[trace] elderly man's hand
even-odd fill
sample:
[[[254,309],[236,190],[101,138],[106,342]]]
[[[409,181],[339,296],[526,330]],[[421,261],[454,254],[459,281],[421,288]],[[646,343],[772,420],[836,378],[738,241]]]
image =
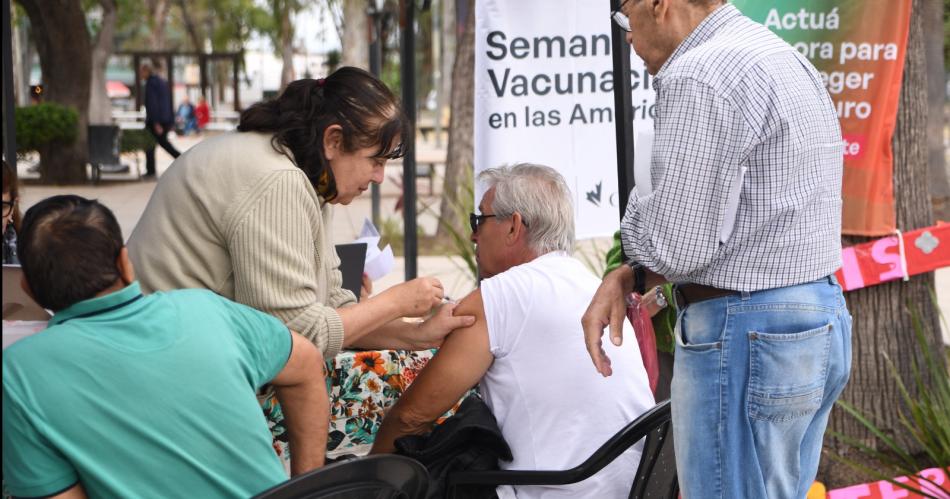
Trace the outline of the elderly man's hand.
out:
[[[597,371],[606,377],[612,374],[610,361],[602,345],[602,337],[605,326],[609,326],[609,332],[612,343],[619,346],[622,342],[623,321],[626,317],[626,303],[625,298],[632,290],[633,282],[633,271],[627,265],[622,265],[607,275],[599,287],[581,321],[584,332],[586,346]]]

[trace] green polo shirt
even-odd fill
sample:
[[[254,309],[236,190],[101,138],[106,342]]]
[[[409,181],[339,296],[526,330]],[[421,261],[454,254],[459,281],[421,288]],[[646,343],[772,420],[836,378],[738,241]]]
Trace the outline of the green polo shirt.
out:
[[[46,496],[62,491],[80,482],[90,497],[249,497],[286,479],[284,467],[272,447],[271,435],[254,392],[283,369],[291,350],[291,337],[286,327],[275,318],[203,290],[180,290],[143,296],[137,282],[117,292],[76,304],[55,314],[46,330],[18,342],[3,352],[2,378],[3,478],[14,496]]]

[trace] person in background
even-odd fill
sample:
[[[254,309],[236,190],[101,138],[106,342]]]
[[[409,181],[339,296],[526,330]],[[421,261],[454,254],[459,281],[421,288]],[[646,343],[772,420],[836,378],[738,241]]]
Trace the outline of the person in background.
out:
[[[657,93],[651,168],[652,192],[642,196],[633,191],[620,226],[627,263],[605,277],[582,320],[591,361],[605,377],[613,371],[601,339],[608,324],[610,343],[621,344],[627,294],[668,282],[674,283],[678,320],[674,331],[675,357],[671,387],[671,408],[678,478],[684,498],[802,498],[816,477],[828,416],[847,383],[851,366],[851,317],[834,273],[841,265],[841,201],[843,154],[841,131],[832,101],[819,73],[795,48],[724,0],[627,0],[611,15],[654,78]]]
[[[2,232],[2,264],[19,264],[17,249],[17,235],[20,225],[21,217],[19,209],[19,200],[18,177],[11,165],[4,160],[2,166],[3,170],[2,187]]]
[[[199,133],[205,129],[210,120],[210,110],[205,98],[202,94],[198,99],[194,112],[196,120],[197,130]]]
[[[373,446],[373,452],[394,452],[397,437],[430,432],[432,423],[477,384],[515,458],[501,465],[503,469],[566,470],[581,463],[619,430],[655,404],[636,342],[609,349],[616,375],[605,380],[589,365],[579,322],[600,281],[571,255],[574,247],[574,216],[570,191],[560,173],[546,166],[524,164],[485,170],[478,177],[488,187],[479,205],[480,215],[471,214],[471,222],[481,280],[480,288],[463,299],[456,311],[477,317],[474,325],[454,331],[384,419]],[[573,485],[499,487],[499,498],[627,497],[641,456],[639,449],[631,449],[588,480]]]
[[[328,401],[320,353],[310,342],[268,315],[200,289],[141,294],[115,215],[98,202],[67,194],[42,200],[26,212],[19,241],[24,275],[23,287],[40,305],[55,312],[47,328],[8,347],[2,354],[2,468],[5,484],[14,496],[76,498],[89,497],[189,497],[212,498],[249,497],[286,480],[286,471],[271,445],[270,433],[254,392],[266,382],[276,387],[283,403],[292,451],[291,472],[296,475],[323,465],[328,427]]]
[[[184,96],[176,112],[176,124],[182,135],[187,135],[197,131],[197,122],[195,116],[195,106],[191,104],[187,96]]]
[[[152,67],[148,64],[143,64],[140,68],[140,78],[145,81],[144,101],[146,109],[145,128],[155,138],[156,143],[160,146],[175,159],[181,154],[168,140],[168,135],[175,123],[172,107],[172,96],[167,81],[154,73]],[[146,149],[146,172],[145,177],[155,177],[156,173],[155,146],[153,145]]]

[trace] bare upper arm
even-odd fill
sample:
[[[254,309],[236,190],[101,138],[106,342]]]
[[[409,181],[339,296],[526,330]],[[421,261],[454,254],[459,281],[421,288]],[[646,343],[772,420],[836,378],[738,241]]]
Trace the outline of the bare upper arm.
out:
[[[490,349],[483,304],[480,290],[476,290],[464,298],[455,308],[454,315],[471,315],[475,317],[473,326],[457,329],[448,335],[437,353],[422,371],[399,401],[399,409],[417,423],[430,423],[443,414],[455,404],[465,392],[477,384],[487,371],[494,360]]]
[[[60,493],[53,496],[48,496],[52,499],[86,499],[87,497],[83,487],[80,483],[76,483],[75,485],[68,489]]]
[[[291,329],[290,334],[292,339],[291,352],[286,364],[270,383],[276,386],[285,386],[296,385],[314,377],[316,373],[323,374],[322,356],[320,352],[308,339]]]

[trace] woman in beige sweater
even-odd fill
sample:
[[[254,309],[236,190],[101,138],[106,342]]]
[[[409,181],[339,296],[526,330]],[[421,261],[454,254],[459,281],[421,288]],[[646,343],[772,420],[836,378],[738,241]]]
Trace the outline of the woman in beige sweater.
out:
[[[437,346],[450,330],[471,324],[473,317],[452,317],[452,306],[445,306],[423,324],[405,323],[399,317],[424,315],[440,304],[444,292],[437,278],[419,278],[396,286],[356,303],[353,293],[343,289],[338,259],[329,230],[333,204],[346,205],[366,190],[371,182],[382,183],[386,160],[401,157],[411,131],[395,97],[386,86],[365,71],[345,66],[324,79],[293,81],[277,99],[256,104],[242,113],[237,131],[203,141],[178,158],[163,175],[128,243],[130,253],[144,289],[205,288],[278,317],[290,328],[309,338],[329,358],[343,347],[420,349]]]

